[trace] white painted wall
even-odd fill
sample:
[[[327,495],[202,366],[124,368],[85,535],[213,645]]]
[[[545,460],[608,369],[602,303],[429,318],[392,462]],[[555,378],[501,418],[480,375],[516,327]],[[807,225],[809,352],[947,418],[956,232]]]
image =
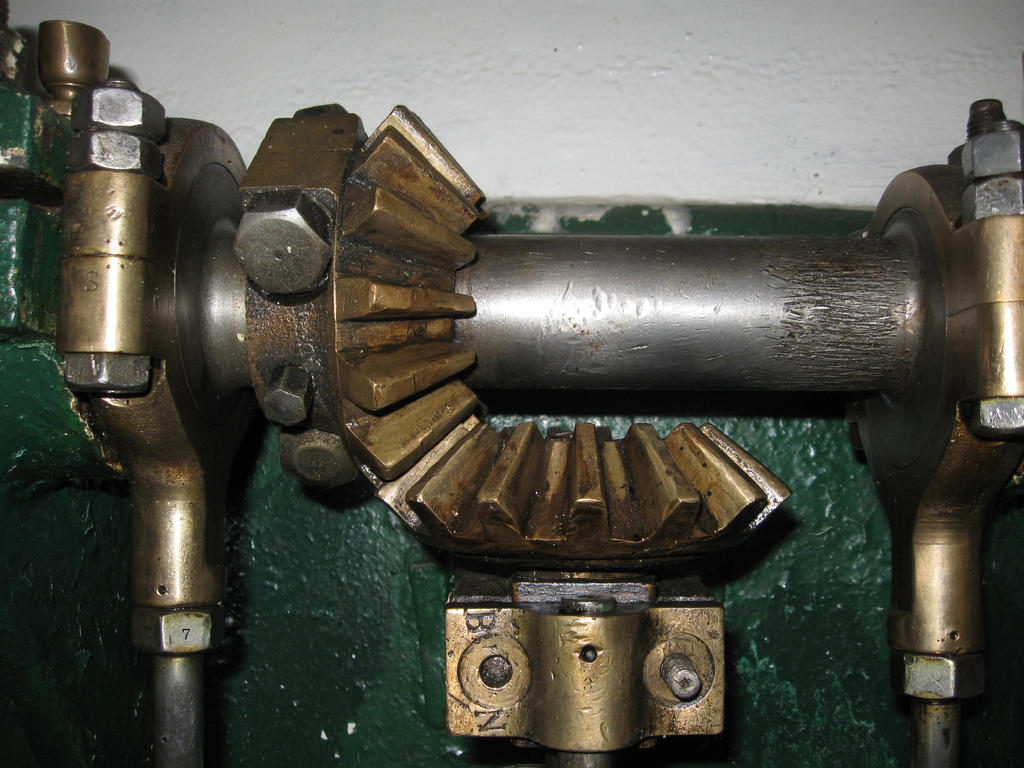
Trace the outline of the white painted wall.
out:
[[[1012,118],[1024,116],[1021,64],[1024,41],[1023,0],[901,0],[677,2],[408,1],[394,2],[247,0],[243,2],[108,0],[12,0],[11,26],[29,27],[46,18],[70,18],[101,27],[112,41],[113,62],[164,103],[169,114],[206,119],[227,128],[249,160],[271,120],[305,106],[338,101],[372,128],[395,103],[405,103],[424,118],[490,197],[571,198],[873,205],[890,178],[907,167],[941,161],[960,140],[970,101],[989,96],[1003,99]]]

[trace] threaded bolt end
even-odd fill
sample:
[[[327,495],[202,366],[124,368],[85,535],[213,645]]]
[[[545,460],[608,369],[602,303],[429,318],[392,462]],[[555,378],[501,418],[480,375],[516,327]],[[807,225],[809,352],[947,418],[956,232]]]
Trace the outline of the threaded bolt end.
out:
[[[969,119],[967,125],[967,138],[969,139],[979,135],[996,131],[1010,130],[1021,126],[1015,121],[1008,121],[1005,114],[1001,101],[994,99],[983,99],[973,103],[970,108]]]

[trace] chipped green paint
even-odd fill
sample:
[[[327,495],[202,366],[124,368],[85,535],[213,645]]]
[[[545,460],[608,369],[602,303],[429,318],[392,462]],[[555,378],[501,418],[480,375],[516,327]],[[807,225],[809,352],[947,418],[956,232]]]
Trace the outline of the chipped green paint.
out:
[[[16,338],[0,339],[0,367],[3,379],[0,391],[0,471],[4,482],[19,485],[43,482],[66,482],[72,478],[109,476],[109,472],[95,441],[74,408],[74,398],[64,386],[59,359],[50,340]]]
[[[0,334],[41,334],[53,337],[56,331],[57,276],[61,239],[60,216],[52,210],[21,200],[0,200],[0,305]]]
[[[497,740],[457,740],[443,731],[443,597],[449,586],[450,561],[422,547],[363,485],[329,492],[304,490],[279,468],[275,429],[255,426],[236,465],[229,521],[229,627],[227,645],[208,662],[210,765],[245,766],[315,765],[464,768],[540,762],[540,755]],[[682,420],[712,420],[786,479],[795,493],[785,507],[743,546],[707,565],[705,580],[727,606],[727,731],[718,738],[670,739],[619,762],[661,768],[690,765],[896,766],[904,764],[909,744],[906,714],[889,687],[885,621],[889,579],[887,527],[866,468],[852,455],[839,398],[653,393],[638,401],[606,393],[504,394],[488,401],[497,426],[534,418],[544,426],[591,418],[621,434],[631,421],[652,421],[662,432]],[[65,765],[137,764],[146,728],[138,711],[144,672],[123,638],[128,619],[124,601],[124,497],[69,486],[7,505],[9,565],[1,574],[8,604],[25,608],[0,618],[0,664],[5,671],[21,658],[46,659],[1,690],[0,735],[16,765],[45,765],[58,744]],[[1024,752],[1021,702],[1024,599],[1019,590],[1024,529],[1019,490],[995,518],[986,556],[990,631],[997,637],[987,698],[968,710],[965,766],[1009,765]],[[868,221],[864,212],[692,206],[693,230],[730,234],[846,234]],[[647,232],[654,205],[641,222],[621,207],[605,219],[601,232]],[[68,474],[90,475],[94,466],[81,458],[64,460]],[[47,405],[26,417],[41,423],[53,418]],[[6,430],[17,415],[8,409],[2,413]],[[51,352],[49,375],[60,385]],[[32,473],[21,465],[8,478]],[[90,653],[82,671],[79,647]]]
[[[59,193],[66,171],[66,152],[71,133],[69,122],[52,111],[40,97],[28,93],[9,83],[0,82],[0,182],[4,189],[4,197],[20,196],[39,202],[52,203],[59,201]]]
[[[619,231],[626,229],[630,234],[645,235],[662,235],[671,233],[671,228],[661,210],[655,207],[642,205],[612,206],[596,220],[582,220],[576,217],[559,217],[560,230],[568,234],[595,234]]]

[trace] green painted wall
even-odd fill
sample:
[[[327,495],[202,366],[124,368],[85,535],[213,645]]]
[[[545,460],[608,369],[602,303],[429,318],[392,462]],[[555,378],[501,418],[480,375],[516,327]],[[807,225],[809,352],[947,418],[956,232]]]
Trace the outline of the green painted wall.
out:
[[[446,557],[425,551],[362,485],[325,493],[304,490],[279,468],[275,429],[256,424],[248,434],[234,471],[229,521],[230,615],[227,645],[208,660],[210,765],[247,766],[310,765],[424,767],[504,766],[541,760],[537,753],[510,748],[503,742],[451,738],[443,731],[442,610],[450,569]],[[725,604],[729,661],[727,733],[721,738],[673,739],[622,761],[621,765],[880,766],[904,764],[909,742],[905,711],[889,686],[885,623],[888,594],[888,532],[867,471],[849,448],[841,399],[821,396],[648,394],[638,399],[608,393],[490,394],[484,395],[499,426],[533,418],[545,425],[595,419],[620,435],[630,421],[651,421],[664,431],[682,420],[711,420],[774,469],[793,489],[793,497],[755,537],[708,567],[706,581]],[[128,645],[125,587],[127,501],[118,483],[76,480],[96,475],[97,459],[64,396],[52,350],[41,336],[6,335],[0,345],[0,454],[4,459],[1,587],[5,614],[0,617],[0,734],[6,765],[136,765],[146,753],[145,663]],[[989,694],[968,710],[967,766],[1020,765],[1024,744],[1019,727],[1024,608],[1019,590],[1024,517],[1014,512],[1022,503],[1014,490],[994,517],[986,559],[993,647]],[[846,234],[866,224],[867,213],[774,207],[703,207],[691,211],[695,232]],[[658,210],[613,209],[598,222],[563,221],[565,231],[657,232]],[[529,215],[496,218],[495,228],[526,228]]]

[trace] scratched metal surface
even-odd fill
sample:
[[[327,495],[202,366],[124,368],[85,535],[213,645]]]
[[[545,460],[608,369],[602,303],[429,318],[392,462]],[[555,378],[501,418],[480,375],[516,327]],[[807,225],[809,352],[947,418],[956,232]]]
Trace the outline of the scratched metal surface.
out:
[[[454,739],[443,732],[442,608],[450,571],[447,560],[423,549],[363,486],[323,494],[305,491],[279,468],[274,429],[255,426],[236,464],[230,522],[229,642],[208,664],[210,765],[252,766],[310,765],[428,767],[503,766],[540,761],[539,754],[511,748],[500,741]],[[719,738],[674,739],[620,762],[662,768],[687,765],[901,765],[908,748],[906,714],[889,687],[884,627],[888,585],[888,533],[867,472],[850,450],[839,399],[808,396],[646,394],[639,400],[608,393],[528,395],[484,393],[499,426],[532,417],[545,425],[592,419],[620,434],[631,421],[652,421],[663,432],[681,420],[711,420],[778,472],[793,488],[793,497],[766,527],[740,549],[707,566],[706,581],[726,605],[728,664],[727,734]],[[0,346],[6,399],[0,399],[6,480],[0,492],[5,525],[0,544],[5,611],[0,617],[0,736],[8,766],[139,764],[145,752],[144,664],[128,646],[125,595],[126,500],[121,487],[66,480],[96,474],[95,456],[85,451],[46,347],[16,368],[26,342],[5,335]],[[995,641],[989,694],[968,710],[966,765],[1019,765],[1024,746],[1020,729],[1024,609],[1020,584],[1024,523],[1019,499],[1010,493],[992,525],[987,553],[989,621]],[[866,213],[792,208],[702,206],[689,211],[693,231],[726,234],[844,234],[864,225]],[[656,207],[616,207],[595,218],[561,220],[564,231],[668,232]],[[499,218],[498,228],[528,230],[530,214]],[[57,448],[53,461],[26,463],[24,457]],[[39,429],[59,415],[62,430]]]

